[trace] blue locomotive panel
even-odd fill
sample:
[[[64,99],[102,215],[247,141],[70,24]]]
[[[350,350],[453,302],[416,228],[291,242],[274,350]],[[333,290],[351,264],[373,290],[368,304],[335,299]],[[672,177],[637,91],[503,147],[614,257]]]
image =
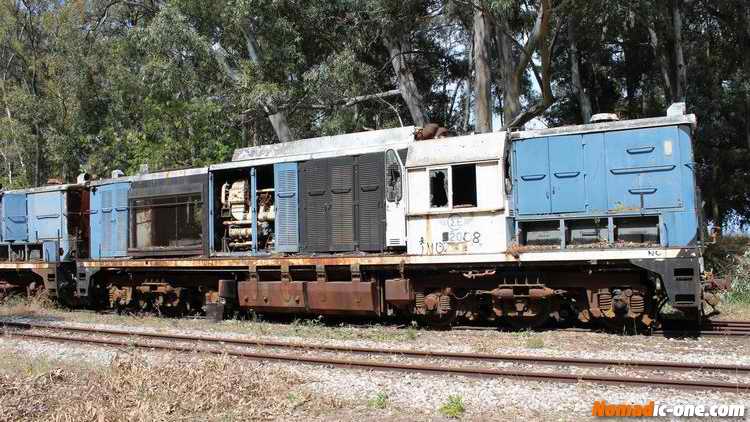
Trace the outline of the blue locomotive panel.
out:
[[[68,236],[67,216],[64,212],[65,208],[65,191],[51,191],[49,192],[36,192],[27,194],[29,241],[33,243],[41,243],[43,247],[43,256],[46,261],[57,261],[67,256],[74,246]]]
[[[25,242],[28,238],[27,203],[26,193],[6,193],[2,198],[2,213],[3,217],[2,226],[2,238],[4,241],[17,242]]]
[[[122,257],[127,255],[128,215],[128,194],[130,187],[129,181],[99,186],[91,190],[91,213],[90,222],[91,226],[90,257],[95,258]]]
[[[558,219],[562,220],[619,216],[653,216],[658,219],[654,227],[663,246],[684,246],[694,244],[698,228],[692,147],[688,127],[670,126],[609,131],[594,133],[531,138],[514,141],[512,149],[515,213],[521,221]],[[627,231],[624,224],[622,234]]]
[[[276,252],[298,252],[299,248],[299,218],[298,175],[297,163],[278,163],[274,164],[276,228]]]

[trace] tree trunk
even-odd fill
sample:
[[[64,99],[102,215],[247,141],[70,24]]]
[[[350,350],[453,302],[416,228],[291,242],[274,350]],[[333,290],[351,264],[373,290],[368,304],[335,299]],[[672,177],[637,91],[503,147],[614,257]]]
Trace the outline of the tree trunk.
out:
[[[591,101],[588,92],[584,89],[581,78],[579,66],[579,56],[576,38],[576,24],[575,19],[570,19],[568,25],[569,47],[572,85],[573,91],[578,100],[581,113],[581,117],[584,124],[590,121],[592,113]]]
[[[492,132],[492,106],[490,86],[491,74],[490,69],[488,23],[482,11],[477,8],[474,13],[473,22],[473,44],[474,46],[473,57],[475,73],[475,82],[474,86],[475,98],[475,133],[482,133]]]
[[[463,111],[461,127],[463,133],[465,134],[469,132],[469,126],[472,106],[473,78],[473,74],[472,72],[474,68],[473,64],[474,46],[473,40],[472,39],[471,51],[468,55],[468,67],[467,76],[465,84],[463,103]]]
[[[664,85],[663,88],[667,104],[672,103],[672,86],[667,58],[664,53],[663,49],[659,44],[659,39],[655,29],[655,26],[653,21],[649,19],[648,29],[650,38],[650,43],[655,57],[659,66],[662,79]]]
[[[507,15],[501,18],[496,32],[498,40],[497,44],[502,61],[500,65],[504,88],[504,101],[503,106],[504,122],[503,129],[520,127],[545,111],[554,101],[551,86],[551,71],[554,42],[550,42],[548,38],[552,9],[550,0],[540,0],[534,27],[528,36],[524,45],[519,45],[519,60],[514,60],[511,48],[514,41],[511,37],[510,26]],[[542,99],[530,106],[526,110],[522,110],[521,99],[523,78],[530,66],[542,92]],[[541,60],[541,74],[532,59],[533,53],[538,50]]]
[[[509,30],[507,20],[503,18],[497,26],[496,31],[496,44],[500,61],[499,65],[503,88],[503,103],[502,105],[504,125],[511,121],[515,115],[519,114],[521,109],[520,100],[520,92],[514,89],[516,85],[512,82],[514,62],[512,48],[512,41],[506,33]]]
[[[424,127],[427,122],[423,108],[423,99],[418,90],[413,73],[408,66],[405,58],[403,41],[399,40],[395,40],[388,37],[383,37],[384,43],[389,52],[391,64],[398,79],[399,87],[402,97],[407,106],[415,126]]]
[[[746,141],[748,149],[750,149],[750,55],[744,53],[744,81],[743,81],[745,101],[745,123]],[[748,45],[750,42],[750,8],[746,7],[743,14],[740,15],[744,25],[745,37],[745,41],[744,45]]]
[[[264,111],[267,115],[272,126],[280,142],[285,142],[293,140],[292,134],[286,118],[286,115],[282,112],[274,110],[268,103],[264,102],[262,105]],[[254,33],[249,23],[246,28],[243,28],[243,35],[245,39],[248,56],[254,64],[260,64],[261,60],[261,53]]]
[[[672,0],[672,18],[674,42],[675,68],[675,80],[673,86],[674,91],[673,100],[679,102],[684,102],[686,95],[686,68],[684,60],[682,44],[682,14],[680,8],[683,0]]]

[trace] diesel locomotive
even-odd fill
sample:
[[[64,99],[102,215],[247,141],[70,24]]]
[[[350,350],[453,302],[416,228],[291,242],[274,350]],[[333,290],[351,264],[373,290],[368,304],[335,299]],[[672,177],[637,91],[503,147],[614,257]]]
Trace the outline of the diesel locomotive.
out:
[[[1,200],[0,279],[7,286],[42,289],[61,302],[78,306],[148,309],[178,313],[220,308],[271,314],[404,316],[443,326],[461,320],[531,328],[552,321],[650,326],[665,303],[691,316],[700,316],[707,288],[701,256],[702,223],[691,139],[697,119],[675,108],[666,117],[607,121],[575,126],[424,139],[414,127],[386,129],[237,149],[229,162],[198,168],[126,176],[116,170],[109,179],[89,180],[82,175],[77,183],[3,192]]]

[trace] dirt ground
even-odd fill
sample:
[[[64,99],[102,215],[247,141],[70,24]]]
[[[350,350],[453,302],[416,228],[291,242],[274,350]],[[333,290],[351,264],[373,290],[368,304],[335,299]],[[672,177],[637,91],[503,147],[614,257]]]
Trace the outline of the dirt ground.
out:
[[[0,421],[30,420],[89,421],[132,420],[307,420],[511,420],[518,419],[551,421],[589,419],[594,400],[640,404],[652,399],[666,403],[743,404],[750,406],[750,394],[695,392],[637,387],[619,387],[585,384],[560,384],[500,379],[483,379],[369,371],[297,364],[250,361],[224,355],[180,354],[142,350],[34,341],[5,336],[0,341]],[[460,330],[438,332],[406,326],[346,323],[324,324],[321,320],[265,321],[228,321],[213,323],[204,320],[104,315],[91,312],[58,310],[37,302],[18,302],[0,306],[0,319],[166,332],[229,336],[322,344],[555,356],[741,364],[750,366],[750,339],[716,337],[696,339],[675,339],[571,331],[515,332]],[[750,377],[734,378],[750,384]]]

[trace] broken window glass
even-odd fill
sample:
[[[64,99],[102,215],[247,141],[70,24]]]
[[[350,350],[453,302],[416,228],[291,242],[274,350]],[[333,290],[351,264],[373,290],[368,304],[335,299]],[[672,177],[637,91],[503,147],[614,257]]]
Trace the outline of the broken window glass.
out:
[[[442,169],[438,169],[430,170],[430,204],[431,208],[439,208],[448,206],[448,171],[446,167]]]
[[[402,182],[401,169],[395,150],[389,150],[386,154],[386,176],[387,180],[386,185],[387,189],[387,193],[386,197],[388,202],[399,202],[402,198]]]

